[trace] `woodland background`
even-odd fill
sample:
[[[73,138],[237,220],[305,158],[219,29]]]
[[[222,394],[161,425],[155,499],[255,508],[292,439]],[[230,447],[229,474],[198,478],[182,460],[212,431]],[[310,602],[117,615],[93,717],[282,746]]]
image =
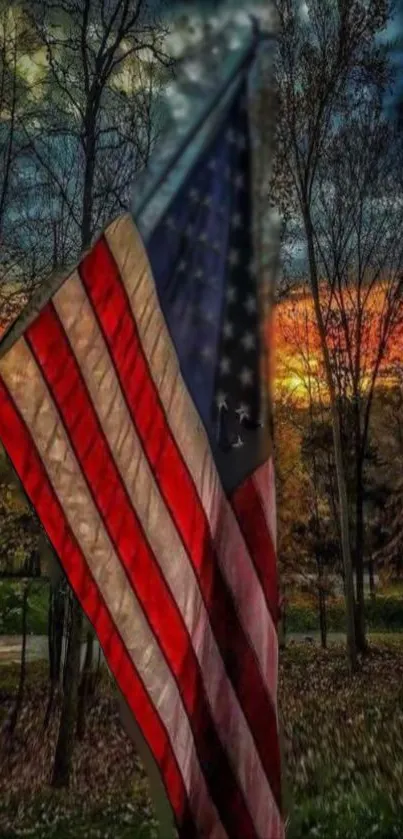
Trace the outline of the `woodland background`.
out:
[[[279,27],[275,69],[277,105],[275,164],[258,197],[265,211],[273,205],[282,218],[282,266],[268,338],[275,350],[273,390],[278,509],[278,560],[282,597],[280,698],[284,736],[290,836],[348,837],[368,836],[383,839],[401,835],[403,757],[401,720],[403,656],[402,548],[403,492],[403,149],[400,116],[386,105],[399,84],[394,57],[399,45],[386,40],[392,12],[386,0],[276,0]],[[2,331],[48,274],[68,268],[114,215],[130,207],[133,178],[146,166],[163,129],[182,107],[175,95],[175,62],[221,29],[231,10],[171,16],[166,8],[125,0],[33,0],[0,5],[0,327]],[[115,689],[94,638],[50,552],[39,525],[21,493],[4,453],[0,451],[0,716],[1,727],[0,837],[153,836],[154,827],[144,774],[119,722]],[[256,108],[263,134],[272,95],[264,81],[256,91]]]

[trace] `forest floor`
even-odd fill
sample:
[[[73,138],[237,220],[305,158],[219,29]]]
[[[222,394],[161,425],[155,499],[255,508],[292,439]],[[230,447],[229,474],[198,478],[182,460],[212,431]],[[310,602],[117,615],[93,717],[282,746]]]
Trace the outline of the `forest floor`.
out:
[[[335,645],[323,652],[317,645],[291,642],[281,654],[279,690],[287,769],[287,804],[291,818],[287,835],[292,839],[309,837],[323,839],[397,839],[403,836],[403,643],[400,635],[371,639],[370,655],[362,662],[361,671],[352,678],[348,677],[344,647]],[[107,672],[103,673],[96,700],[88,711],[86,737],[82,743],[76,743],[70,792],[51,791],[49,787],[58,721],[57,710],[47,730],[43,726],[47,697],[47,670],[45,662],[29,662],[24,704],[11,748],[0,742],[0,839],[28,836],[37,839],[150,839],[155,835],[146,780],[137,757],[120,724],[115,687]],[[7,663],[0,666],[0,725],[8,713],[16,693],[18,681],[18,665]]]

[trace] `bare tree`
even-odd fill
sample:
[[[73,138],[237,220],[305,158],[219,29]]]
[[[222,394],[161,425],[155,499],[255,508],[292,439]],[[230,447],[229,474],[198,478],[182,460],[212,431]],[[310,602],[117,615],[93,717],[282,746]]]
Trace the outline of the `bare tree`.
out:
[[[28,95],[28,86],[21,72],[21,59],[35,48],[35,43],[22,12],[1,1],[0,6],[0,245],[0,333],[25,302],[29,293],[30,279],[28,275],[24,288],[21,282],[21,254],[10,240],[10,233],[16,221],[16,197],[19,192],[17,187],[18,179],[20,147],[20,138],[18,128],[18,121],[26,106]]]
[[[88,247],[97,231],[120,210],[128,207],[128,193],[135,174],[146,163],[155,139],[157,120],[156,104],[158,87],[165,71],[172,63],[163,48],[164,29],[150,15],[147,3],[142,0],[63,0],[52,2],[34,0],[25,7],[36,35],[46,49],[47,71],[42,82],[42,103],[31,118],[26,115],[23,126],[27,142],[42,170],[46,172],[54,188],[55,201],[65,205],[76,229],[80,250]],[[60,162],[70,167],[71,179],[65,184],[60,171]]]
[[[152,15],[144,0],[30,0],[21,5],[34,37],[46,55],[45,67],[31,91],[28,104],[17,123],[20,138],[20,183],[24,182],[24,200],[13,235],[14,246],[25,254],[36,253],[40,258],[35,275],[63,268],[75,260],[108,221],[129,206],[129,191],[135,175],[147,162],[158,133],[158,92],[166,74],[170,72],[171,61],[163,49],[165,30]],[[80,688],[80,650],[83,620],[80,610],[75,604],[71,611],[70,632],[65,669],[63,705],[53,775],[53,785],[68,785],[77,713],[77,697],[81,695],[79,733],[84,734],[84,707],[92,656],[92,636],[88,636],[86,663]]]
[[[9,716],[6,721],[3,729],[9,742],[11,748],[13,737],[21,710],[23,702],[26,677],[26,653],[27,629],[29,586],[29,582],[25,581],[23,585],[22,598],[22,641],[21,654],[20,671],[18,689],[16,699]]]
[[[345,114],[342,123],[319,162],[313,214],[314,243],[318,267],[322,278],[321,305],[342,432],[345,441],[352,440],[352,446],[345,445],[345,473],[353,472],[352,496],[353,506],[354,555],[356,574],[356,631],[359,649],[365,650],[364,575],[364,466],[369,440],[371,412],[380,372],[397,328],[403,319],[403,247],[401,236],[403,225],[403,193],[401,189],[401,149],[396,131],[383,115],[381,98],[372,95],[350,114]]]
[[[331,584],[328,571],[338,569],[339,561],[337,519],[334,502],[335,488],[335,467],[329,440],[330,418],[328,393],[321,358],[321,351],[311,297],[307,288],[301,287],[285,301],[278,306],[276,319],[277,343],[279,348],[278,373],[280,384],[276,389],[277,395],[281,397],[281,380],[286,394],[283,407],[287,418],[287,427],[295,429],[299,439],[299,448],[295,454],[293,467],[298,476],[298,495],[293,516],[293,525],[302,546],[292,545],[293,558],[290,564],[294,574],[294,580],[310,590],[314,589],[317,601],[322,646],[326,646],[327,631],[326,600]],[[280,507],[279,516],[282,521],[282,512]],[[279,398],[276,406],[279,411]]]
[[[1,3],[0,10],[0,112],[1,116],[0,127],[0,239],[2,238],[4,221],[7,210],[15,163],[16,143],[16,121],[22,93],[23,86],[19,78],[18,65],[21,54],[21,33],[12,11],[7,4]]]
[[[277,72],[279,99],[277,150],[275,177],[278,198],[285,210],[292,208],[300,213],[307,249],[310,281],[330,396],[333,436],[338,486],[341,538],[345,580],[347,619],[347,636],[350,668],[355,671],[357,664],[354,607],[354,591],[349,528],[348,502],[342,452],[340,420],[337,404],[337,394],[326,335],[326,327],[320,302],[320,278],[315,241],[314,216],[314,197],[318,168],[342,103],[348,98],[352,107],[357,100],[363,86],[382,85],[386,79],[385,58],[374,37],[387,25],[388,0],[370,0],[366,3],[356,0],[311,0],[302,7],[296,0],[275,0],[279,23],[279,42]]]
[[[68,786],[70,782],[71,766],[74,747],[75,726],[76,722],[80,664],[81,642],[83,619],[83,615],[80,605],[72,594],[71,599],[70,628],[64,676],[66,688],[63,693],[62,708],[52,776],[52,785],[58,788]]]

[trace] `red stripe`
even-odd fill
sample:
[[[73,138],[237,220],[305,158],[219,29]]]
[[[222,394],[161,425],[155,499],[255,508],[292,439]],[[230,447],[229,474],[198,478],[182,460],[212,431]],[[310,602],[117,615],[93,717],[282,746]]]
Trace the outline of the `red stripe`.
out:
[[[263,590],[269,610],[273,619],[274,625],[277,626],[279,614],[278,585],[277,578],[276,556],[272,539],[270,534],[262,505],[261,497],[256,488],[252,476],[236,489],[231,498],[233,508],[236,515],[250,553],[253,559],[255,568]]]
[[[101,239],[80,266],[80,274],[111,355],[130,414],[165,502],[170,512],[195,571],[227,673],[231,681],[247,720],[275,799],[280,806],[281,797],[280,762],[276,714],[262,678],[256,658],[241,626],[232,594],[226,584],[218,564],[209,524],[192,478],[173,437],[145,357],[125,289],[112,255],[105,240]]]
[[[52,304],[48,304],[26,334],[26,339],[48,385],[74,452],[110,539],[141,605],[145,616],[178,685],[195,739],[196,749],[211,797],[215,803],[222,822],[231,837],[245,839],[256,837],[252,819],[214,726],[199,664],[184,621],[151,550],[115,463],[90,398],[82,375],[57,314]]]
[[[186,792],[180,770],[166,730],[146,692],[141,678],[127,652],[125,646],[67,521],[27,427],[0,377],[0,437],[29,498],[34,507],[57,554],[60,558],[70,583],[78,599],[95,630],[109,666],[151,750],[158,765],[179,826],[186,824],[186,831],[181,835],[195,839],[198,835],[190,814]]]

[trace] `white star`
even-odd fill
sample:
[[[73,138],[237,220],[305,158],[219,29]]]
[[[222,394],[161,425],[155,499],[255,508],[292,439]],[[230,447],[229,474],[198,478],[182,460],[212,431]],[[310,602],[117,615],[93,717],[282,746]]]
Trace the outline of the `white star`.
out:
[[[249,314],[253,314],[256,310],[256,299],[252,296],[250,295],[246,300],[244,305],[246,310]]]
[[[216,241],[217,242],[214,242],[212,247],[215,252],[220,253],[221,249],[221,245],[220,242]]]
[[[251,386],[253,382],[253,371],[248,368],[244,367],[241,372],[239,378],[241,382],[241,383],[244,387]]]
[[[198,269],[195,274],[195,278],[196,280],[200,280],[203,279],[204,273],[202,269]]]
[[[212,171],[215,171],[217,167],[217,162],[214,158],[209,161],[207,168]]]
[[[222,391],[218,391],[216,397],[216,401],[217,407],[221,410],[223,409],[228,410],[227,399],[227,394]]]
[[[223,357],[220,362],[220,372],[223,376],[224,375],[228,374],[230,371],[231,363],[229,358],[225,357]]]
[[[240,405],[235,411],[239,418],[240,423],[244,419],[249,419],[250,417],[250,410],[249,408],[246,404],[242,403]]]
[[[165,224],[169,229],[174,230],[176,229],[176,224],[174,218],[171,216],[169,216],[166,220]]]
[[[194,202],[198,202],[200,199],[200,195],[198,190],[194,189],[192,189],[189,194],[190,199]]]
[[[256,260],[251,260],[250,264],[249,262],[248,270],[249,274],[254,277],[256,275],[257,269],[257,265]]]
[[[233,330],[233,326],[228,320],[224,322],[223,330],[223,334],[226,339],[232,338],[233,336],[234,328]]]
[[[209,323],[212,324],[215,322],[216,318],[215,314],[213,311],[209,310],[207,310],[204,315],[204,319]]]
[[[239,434],[236,442],[232,444],[232,448],[239,448],[244,446],[245,445],[244,442],[240,436]]]
[[[208,238],[207,233],[204,231],[199,235],[198,240],[203,244],[205,244],[207,242]]]
[[[240,213],[234,213],[232,217],[231,222],[231,226],[234,230],[238,229],[242,227],[242,218]]]
[[[234,185],[236,190],[240,190],[244,188],[244,178],[243,174],[239,174],[235,177],[234,181]]]
[[[246,332],[244,336],[242,337],[241,342],[242,345],[246,351],[251,350],[255,347],[256,342],[255,340],[255,336],[250,332]]]
[[[186,270],[187,266],[187,264],[185,260],[181,260],[178,266],[178,272],[182,272]]]
[[[232,249],[229,253],[228,260],[229,265],[232,267],[239,265],[239,253],[236,249]]]
[[[237,295],[236,290],[236,289],[232,287],[228,287],[227,291],[226,292],[226,299],[228,303],[234,303],[236,300]]]
[[[202,203],[203,203],[203,206],[210,207],[212,203],[212,197],[209,195],[207,195],[204,199]]]
[[[209,361],[213,360],[214,354],[213,348],[211,345],[207,345],[202,349],[201,354],[204,360]]]

